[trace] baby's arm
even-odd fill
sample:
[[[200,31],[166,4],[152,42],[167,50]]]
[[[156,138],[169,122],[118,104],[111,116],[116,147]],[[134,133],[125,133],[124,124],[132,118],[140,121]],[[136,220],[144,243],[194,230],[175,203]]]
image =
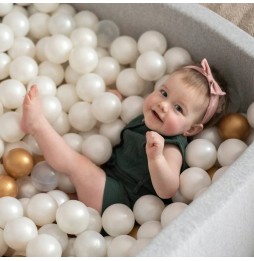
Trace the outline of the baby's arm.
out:
[[[176,192],[179,187],[179,176],[182,163],[182,156],[177,146],[173,145],[168,145],[164,146],[164,138],[159,134],[150,130],[146,135],[147,140],[146,149],[147,156],[148,160],[148,165],[153,186],[158,196],[162,198],[169,198],[173,196]]]

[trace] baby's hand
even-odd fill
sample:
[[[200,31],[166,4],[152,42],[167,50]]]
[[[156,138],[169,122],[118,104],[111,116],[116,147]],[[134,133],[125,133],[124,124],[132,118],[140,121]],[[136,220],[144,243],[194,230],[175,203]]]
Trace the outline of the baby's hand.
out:
[[[156,132],[152,131],[148,131],[146,134],[146,149],[147,157],[151,159],[155,159],[157,156],[162,155],[164,146],[164,139],[161,135]]]

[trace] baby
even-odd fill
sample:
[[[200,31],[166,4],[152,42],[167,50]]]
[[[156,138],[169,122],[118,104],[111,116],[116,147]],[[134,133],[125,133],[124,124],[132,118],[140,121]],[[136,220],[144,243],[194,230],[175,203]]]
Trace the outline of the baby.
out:
[[[37,142],[47,162],[57,171],[68,175],[76,189],[78,199],[88,206],[102,212],[109,206],[116,203],[122,203],[132,207],[137,199],[146,194],[153,194],[163,199],[169,199],[175,194],[179,187],[179,174],[187,167],[184,160],[185,148],[187,144],[187,137],[192,136],[200,132],[209,121],[222,111],[222,106],[225,102],[225,94],[213,76],[210,68],[205,58],[199,66],[192,65],[181,68],[171,74],[167,81],[156,89],[144,99],[143,114],[131,121],[122,131],[120,143],[114,147],[111,158],[103,166],[98,166],[85,156],[78,153],[67,145],[64,140],[54,129],[43,114],[37,87],[33,86],[25,97],[23,105],[23,116],[21,122],[21,126],[24,132],[31,134]]]

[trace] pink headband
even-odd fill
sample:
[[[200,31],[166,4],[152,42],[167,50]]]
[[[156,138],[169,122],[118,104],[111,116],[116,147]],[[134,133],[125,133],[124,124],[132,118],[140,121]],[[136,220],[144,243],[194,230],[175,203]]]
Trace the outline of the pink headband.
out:
[[[208,63],[206,59],[203,59],[201,63],[202,67],[203,68],[196,66],[185,66],[185,68],[190,68],[195,70],[199,72],[206,77],[209,84],[210,90],[210,98],[208,106],[205,114],[201,122],[203,124],[207,123],[213,116],[215,113],[217,109],[219,101],[219,96],[222,96],[226,94],[226,93],[222,91],[220,87],[213,77],[211,70]]]

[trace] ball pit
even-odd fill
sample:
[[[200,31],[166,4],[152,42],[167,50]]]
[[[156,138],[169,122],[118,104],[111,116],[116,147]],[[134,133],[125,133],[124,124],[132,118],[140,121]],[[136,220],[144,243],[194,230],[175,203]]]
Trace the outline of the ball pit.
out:
[[[86,5],[92,11],[84,10],[83,4],[75,4],[77,11],[70,4],[2,4],[0,14],[3,18],[0,27],[1,52],[0,77],[0,105],[4,108],[0,114],[0,124],[5,127],[0,129],[0,139],[6,149],[10,143],[25,142],[34,156],[40,155],[40,150],[36,146],[32,137],[23,133],[19,128],[20,110],[24,89],[28,90],[33,83],[37,83],[43,100],[45,114],[54,127],[61,135],[73,133],[80,135],[87,144],[91,135],[106,135],[108,149],[99,159],[93,158],[98,165],[103,163],[111,151],[111,147],[118,143],[120,132],[124,125],[140,113],[144,96],[153,89],[148,86],[153,85],[180,66],[192,63],[192,57],[199,59],[206,51],[198,53],[188,38],[185,43],[175,35],[163,30],[167,37],[151,27],[145,27],[129,30],[129,21],[123,24],[118,14],[114,16],[113,8],[122,8],[117,5],[111,9],[109,4],[105,5],[108,14],[104,18],[113,17],[115,21],[99,19],[99,14],[103,18],[103,8],[98,5]],[[216,191],[216,185],[225,184],[229,178],[228,171],[224,172],[212,186],[210,178],[206,170],[214,164],[208,164],[203,171],[206,179],[205,184],[197,184],[198,190],[210,187],[207,194],[194,199],[195,194],[200,191],[188,191],[187,196],[189,206],[183,202],[186,198],[184,191],[178,190],[179,196],[176,200],[181,206],[169,221],[165,221],[163,210],[167,207],[159,202],[155,203],[147,201],[136,210],[131,210],[126,207],[124,212],[115,210],[115,214],[110,214],[106,221],[100,220],[100,216],[87,208],[83,203],[71,199],[66,193],[76,192],[65,176],[62,180],[60,172],[57,183],[49,189],[34,188],[29,180],[21,186],[23,177],[15,180],[20,189],[17,199],[10,200],[9,194],[1,197],[0,204],[5,218],[0,230],[0,255],[12,256],[19,255],[9,249],[20,251],[20,256],[129,256],[140,255],[189,255],[202,253],[208,256],[209,250],[204,246],[205,252],[199,252],[194,246],[187,252],[183,249],[168,247],[155,251],[156,247],[167,231],[173,230],[172,237],[176,237],[177,227],[181,222],[181,216],[175,219],[183,210],[182,221],[199,203],[209,199],[209,191]],[[57,232],[45,234],[23,237],[22,248],[15,241],[15,232],[10,239],[8,231],[12,228],[13,220],[19,225],[23,219],[30,224],[34,222],[39,228],[39,234],[44,226],[51,225],[55,222],[59,225],[61,234],[69,233],[68,242],[62,243]],[[89,224],[92,214],[106,231],[108,228],[105,223],[110,222],[110,215],[121,218],[114,222],[122,224],[123,219],[127,222],[127,228],[120,227],[123,231],[112,232],[114,238],[104,237],[99,233],[101,226]],[[132,72],[136,67],[134,79],[129,83],[133,89],[127,89],[121,77],[127,70]],[[157,5],[162,13],[169,12],[179,12],[186,19],[180,5],[169,5],[164,9],[161,5]],[[247,111],[250,100],[242,105],[233,100],[231,104],[231,110]],[[134,227],[135,222],[140,224],[136,235],[149,234],[152,238],[135,238],[128,235]],[[209,141],[218,149],[222,138],[217,136],[217,128]],[[136,13],[145,8],[148,15],[152,13],[153,5],[142,5],[137,5]],[[92,158],[97,149],[82,148],[81,151]],[[112,128],[117,121],[114,136],[104,129],[107,124]],[[20,209],[18,213],[8,216],[10,205]],[[81,88],[86,83],[94,86],[94,90],[90,92]],[[77,213],[82,210],[84,215],[81,226]],[[249,124],[253,126],[251,108],[248,114]],[[197,5],[191,6],[187,5],[190,11],[199,10]],[[57,196],[52,193],[57,187],[62,195]],[[220,203],[219,197],[213,197],[212,202],[216,208],[215,199]],[[164,230],[160,233],[160,223],[163,219]],[[155,229],[146,222],[157,222]],[[190,47],[191,53],[177,45]],[[123,7],[127,10],[133,9],[129,3]],[[133,217],[141,209],[143,216]],[[173,240],[167,234],[165,244]],[[71,209],[63,210],[65,206],[72,203]],[[225,253],[218,248],[214,255]],[[22,39],[27,45],[26,49],[22,49]],[[198,176],[188,183],[199,181]],[[239,155],[229,163],[233,165]],[[195,218],[191,217],[189,222],[195,222]],[[21,212],[19,203],[23,202]],[[149,240],[156,237],[152,244]],[[240,154],[247,150],[245,146]],[[150,210],[157,217],[152,217]],[[25,223],[21,226],[26,231]],[[63,217],[69,213],[68,219]],[[148,231],[144,231],[145,223]],[[181,234],[177,239],[181,242]],[[7,84],[11,87],[5,90]],[[83,248],[84,242],[88,247]],[[16,89],[12,89],[15,82]],[[13,13],[15,7],[15,19]],[[93,147],[91,143],[87,147]],[[70,144],[75,142],[71,139]],[[40,217],[43,212],[44,218]]]

